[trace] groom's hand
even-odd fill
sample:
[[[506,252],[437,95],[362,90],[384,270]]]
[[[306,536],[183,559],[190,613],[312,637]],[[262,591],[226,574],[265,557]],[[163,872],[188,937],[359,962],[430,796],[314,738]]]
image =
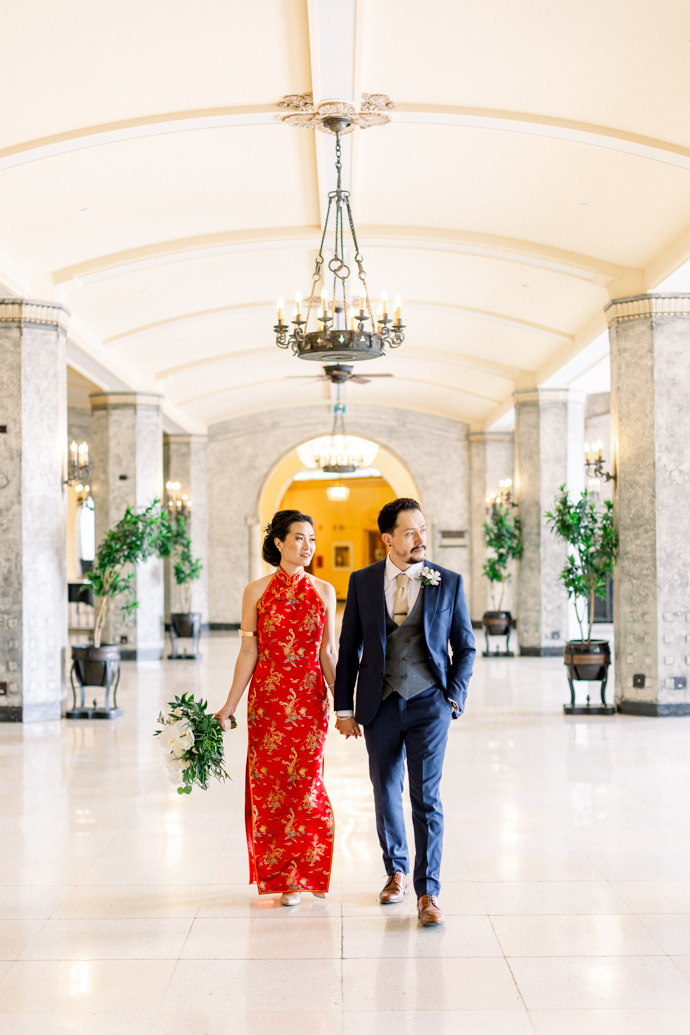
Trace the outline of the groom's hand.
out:
[[[336,721],[335,726],[339,733],[348,738],[353,735],[356,739],[362,735],[361,728],[353,717],[349,717],[347,718],[338,718]]]

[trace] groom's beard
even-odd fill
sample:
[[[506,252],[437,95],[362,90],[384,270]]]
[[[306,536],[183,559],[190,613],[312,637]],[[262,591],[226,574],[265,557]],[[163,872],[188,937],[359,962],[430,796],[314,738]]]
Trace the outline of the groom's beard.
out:
[[[424,557],[426,546],[421,546],[411,550],[409,555],[406,559],[405,563],[410,564],[418,563],[420,560],[424,559]]]

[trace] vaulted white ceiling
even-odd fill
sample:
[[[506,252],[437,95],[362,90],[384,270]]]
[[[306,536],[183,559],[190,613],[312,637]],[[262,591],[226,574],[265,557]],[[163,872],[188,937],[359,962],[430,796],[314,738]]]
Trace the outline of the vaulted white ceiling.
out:
[[[580,0],[579,4],[468,0],[278,0],[121,3],[105,6],[79,0],[64,5],[28,0],[4,13],[5,48],[0,66],[0,281],[6,293],[62,301],[71,312],[70,366],[104,389],[129,388],[162,392],[168,427],[198,431],[232,415],[328,399],[319,369],[275,348],[275,297],[308,292],[333,165],[333,137],[281,123],[279,101],[290,93],[359,103],[362,92],[389,94],[394,104],[390,125],[359,130],[344,140],[344,169],[371,291],[402,295],[407,332],[402,348],[359,367],[358,373],[387,372],[395,377],[347,387],[348,399],[374,406],[403,405],[490,427],[511,408],[514,388],[605,375],[604,307],[610,298],[652,289],[690,256],[690,25],[681,0]]]

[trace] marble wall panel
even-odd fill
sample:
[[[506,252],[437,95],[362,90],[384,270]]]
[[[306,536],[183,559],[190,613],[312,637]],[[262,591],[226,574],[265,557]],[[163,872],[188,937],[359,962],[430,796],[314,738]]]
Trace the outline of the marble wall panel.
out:
[[[476,622],[480,621],[483,613],[493,607],[491,599],[490,586],[482,572],[487,553],[484,541],[483,525],[487,518],[485,499],[492,492],[499,492],[499,481],[508,478],[514,481],[515,454],[513,433],[500,433],[482,432],[469,434],[471,482],[471,580],[472,619]],[[515,562],[511,568],[511,579],[505,587],[502,608],[510,611],[517,618],[517,580],[518,566]]]
[[[612,375],[612,426],[616,452],[617,478],[615,492],[615,508],[620,537],[620,555],[614,579],[614,608],[616,655],[616,700],[621,710],[651,714],[690,712],[690,553],[690,516],[686,505],[690,474],[690,416],[685,389],[690,380],[690,315],[664,315],[664,308],[675,309],[683,296],[660,297],[642,296],[638,301],[654,311],[635,319],[614,319],[610,328]],[[613,313],[621,311],[614,302]]]
[[[0,394],[3,400],[2,423],[8,430],[0,435],[0,534],[4,548],[0,552],[0,681],[7,684],[7,693],[0,696],[0,719],[39,721],[60,718],[65,681],[67,637],[64,476],[66,451],[66,394],[65,329],[58,323],[34,322],[29,318],[26,323],[0,323],[3,364],[0,374]],[[7,300],[23,309],[26,319],[30,304]]]

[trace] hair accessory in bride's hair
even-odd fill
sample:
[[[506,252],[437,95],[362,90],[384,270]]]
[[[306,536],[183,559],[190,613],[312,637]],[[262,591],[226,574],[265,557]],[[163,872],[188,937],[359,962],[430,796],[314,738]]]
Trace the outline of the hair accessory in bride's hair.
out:
[[[272,527],[270,522],[265,526],[264,531],[266,535],[270,535]]]

